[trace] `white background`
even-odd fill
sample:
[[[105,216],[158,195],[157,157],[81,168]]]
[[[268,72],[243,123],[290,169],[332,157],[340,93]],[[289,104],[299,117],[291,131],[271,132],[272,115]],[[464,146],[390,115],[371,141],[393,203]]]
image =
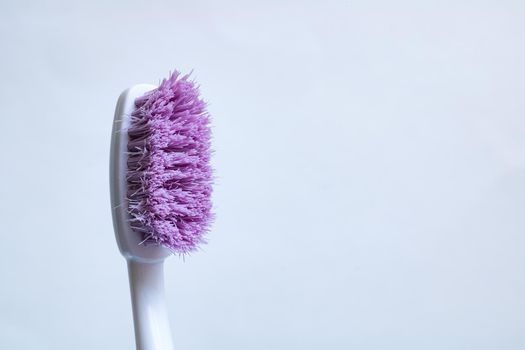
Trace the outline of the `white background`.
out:
[[[91,1],[78,5],[72,2],[4,1],[0,2],[0,145],[1,155],[0,192],[1,243],[0,266],[0,349],[133,349],[133,338],[127,274],[112,233],[108,188],[109,139],[115,102],[121,90],[136,83],[156,83],[174,69],[194,72],[213,117],[216,181],[214,200],[217,219],[206,247],[184,260],[172,257],[167,263],[166,274],[169,309],[177,350],[355,349],[364,350],[488,349],[519,350],[525,349],[525,5],[522,1],[264,2],[179,2]]]

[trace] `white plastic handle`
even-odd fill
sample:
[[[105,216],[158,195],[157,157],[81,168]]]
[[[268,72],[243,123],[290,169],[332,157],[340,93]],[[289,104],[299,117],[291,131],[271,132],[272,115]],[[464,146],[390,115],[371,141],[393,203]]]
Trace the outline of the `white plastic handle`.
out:
[[[128,267],[134,323],[135,330],[136,350],[173,350],[173,345],[165,300],[163,272],[163,262],[148,263],[136,261],[132,259],[128,259]]]

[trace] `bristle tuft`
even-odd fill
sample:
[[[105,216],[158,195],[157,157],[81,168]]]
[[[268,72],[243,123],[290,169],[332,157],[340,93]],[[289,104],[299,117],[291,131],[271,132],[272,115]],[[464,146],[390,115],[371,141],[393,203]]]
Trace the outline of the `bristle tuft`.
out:
[[[200,97],[198,88],[188,75],[181,76],[179,72],[174,72],[169,78],[162,81],[159,87],[136,99],[135,104],[136,108],[131,116],[131,124],[129,129],[127,182],[128,192],[128,206],[132,228],[143,235],[144,244],[158,244],[171,249],[174,253],[185,254],[196,250],[200,244],[205,242],[204,237],[207,232],[212,219],[211,207],[212,175],[210,164],[210,142],[211,134],[209,126],[210,120],[205,104]]]

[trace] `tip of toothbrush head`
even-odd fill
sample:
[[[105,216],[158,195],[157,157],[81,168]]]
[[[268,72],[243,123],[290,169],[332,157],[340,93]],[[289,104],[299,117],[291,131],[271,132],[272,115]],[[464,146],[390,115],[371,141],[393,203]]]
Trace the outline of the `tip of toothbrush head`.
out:
[[[142,84],[136,85],[122,92],[117,104],[112,135],[110,159],[110,185],[113,220],[119,250],[126,258],[148,262],[160,261],[172,254],[185,254],[195,251],[203,244],[213,218],[211,198],[212,190],[212,170],[210,164],[211,144],[210,117],[200,96],[198,86],[186,75],[175,72],[157,86]]]

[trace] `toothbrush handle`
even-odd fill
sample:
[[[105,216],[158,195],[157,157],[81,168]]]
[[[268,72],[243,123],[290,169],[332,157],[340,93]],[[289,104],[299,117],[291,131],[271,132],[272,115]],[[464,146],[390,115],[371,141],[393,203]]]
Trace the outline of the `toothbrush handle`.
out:
[[[128,267],[133,314],[135,332],[136,350],[173,350],[171,334],[165,300],[163,270],[163,262],[147,263],[135,261],[130,259],[128,262]]]

